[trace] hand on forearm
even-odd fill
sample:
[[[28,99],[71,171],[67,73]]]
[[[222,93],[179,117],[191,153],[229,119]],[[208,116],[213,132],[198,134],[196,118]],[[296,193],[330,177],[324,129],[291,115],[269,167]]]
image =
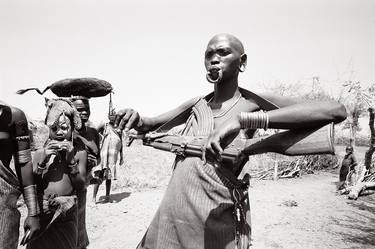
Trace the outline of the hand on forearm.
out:
[[[223,151],[227,144],[231,142],[229,138],[234,138],[239,132],[241,128],[239,120],[239,116],[235,118],[230,120],[226,122],[222,125],[216,128],[209,136],[205,145],[204,144],[202,159],[206,162],[208,156],[213,156],[216,160],[221,161],[221,155]]]

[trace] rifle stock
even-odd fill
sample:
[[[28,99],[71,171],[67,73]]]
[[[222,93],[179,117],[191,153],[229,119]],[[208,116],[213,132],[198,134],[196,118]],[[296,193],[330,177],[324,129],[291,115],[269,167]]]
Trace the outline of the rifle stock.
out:
[[[311,129],[289,130],[263,137],[248,139],[235,139],[225,148],[222,154],[223,161],[227,161],[235,163],[245,156],[273,152],[285,155],[292,156],[318,154],[334,154],[333,137],[333,122],[325,126]],[[206,142],[207,137],[191,137],[153,133],[149,133],[143,140],[143,144],[161,150],[172,152],[179,155],[186,156],[191,156],[202,157],[202,147]]]
[[[247,155],[262,154],[260,153],[273,152],[290,156],[318,154],[334,154],[333,135],[333,123],[326,125],[327,126],[304,130],[305,129],[288,130],[265,137],[261,137],[259,141],[252,141],[252,139],[247,140],[246,143],[244,153]]]

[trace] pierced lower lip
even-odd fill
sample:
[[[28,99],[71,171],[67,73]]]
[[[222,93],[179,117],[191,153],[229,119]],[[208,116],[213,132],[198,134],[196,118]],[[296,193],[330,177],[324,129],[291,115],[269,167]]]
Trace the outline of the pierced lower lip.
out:
[[[222,71],[220,70],[215,70],[214,72],[212,71],[208,71],[206,75],[206,79],[211,83],[216,83],[220,81],[222,77]]]
[[[220,71],[220,68],[211,68],[208,70],[210,73],[214,73]]]

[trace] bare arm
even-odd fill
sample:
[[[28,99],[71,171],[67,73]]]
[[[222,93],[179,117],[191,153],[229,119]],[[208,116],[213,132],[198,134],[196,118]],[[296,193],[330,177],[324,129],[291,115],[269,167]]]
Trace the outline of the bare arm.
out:
[[[75,162],[79,164],[77,165],[78,169],[78,173],[76,174],[71,174],[71,178],[74,189],[78,190],[79,191],[83,189],[85,184],[86,178],[87,158],[87,153],[85,150],[81,150],[77,152],[74,158]]]
[[[28,216],[25,220],[24,225],[25,234],[28,229],[30,232],[29,236],[27,236],[23,242],[26,243],[35,236],[35,235],[40,228],[39,217],[39,208],[37,198],[36,187],[34,183],[32,161],[30,147],[30,137],[27,120],[25,114],[19,109],[12,107],[12,123],[14,124],[16,140],[16,148],[14,160],[15,164],[16,172],[22,186],[24,199],[27,206],[28,212]]]
[[[100,163],[100,135],[98,131],[99,130],[94,129],[94,141],[98,149],[98,151],[96,155],[97,163],[97,165],[99,161]]]
[[[296,99],[270,94],[260,94],[258,95],[270,101],[280,108],[266,112],[269,119],[268,127],[278,129],[291,129],[308,128],[320,126],[333,122],[338,123],[346,119],[346,111],[344,106],[334,101],[307,101],[303,102]],[[239,132],[241,128],[240,119],[240,114],[236,118],[229,120],[219,127],[214,130],[209,137],[205,148],[208,153],[214,155],[214,157],[220,160],[220,156],[223,150],[223,144],[229,136],[235,137]]]
[[[145,132],[153,130],[171,119],[196,102],[200,98],[194,98],[187,101],[181,105],[176,108],[172,110],[162,114],[155,117],[140,117],[139,113],[132,109],[124,109],[117,112],[116,117],[115,123],[114,127],[118,127],[125,130],[125,132],[133,128],[140,132]],[[181,123],[185,122],[186,120],[181,119]]]
[[[28,155],[25,154],[30,153],[30,140],[27,120],[25,114],[20,110],[16,108],[12,107],[12,117],[15,127],[16,142],[15,161],[14,159],[16,171],[19,179],[23,187],[29,186],[34,184],[32,169],[32,165],[31,154],[29,154],[29,159],[27,159]]]
[[[270,94],[263,93],[258,95],[270,101],[280,107],[280,109],[274,110],[268,112],[269,118],[269,127],[279,129],[291,129],[321,126],[332,122],[337,123],[341,122],[346,119],[347,114],[344,106],[336,101],[302,101],[298,99]]]

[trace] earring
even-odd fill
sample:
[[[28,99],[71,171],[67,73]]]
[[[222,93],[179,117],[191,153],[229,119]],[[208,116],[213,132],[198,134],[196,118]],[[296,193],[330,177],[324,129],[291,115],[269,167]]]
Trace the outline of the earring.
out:
[[[246,68],[246,65],[245,64],[241,64],[239,67],[239,71],[242,72],[244,72]]]

